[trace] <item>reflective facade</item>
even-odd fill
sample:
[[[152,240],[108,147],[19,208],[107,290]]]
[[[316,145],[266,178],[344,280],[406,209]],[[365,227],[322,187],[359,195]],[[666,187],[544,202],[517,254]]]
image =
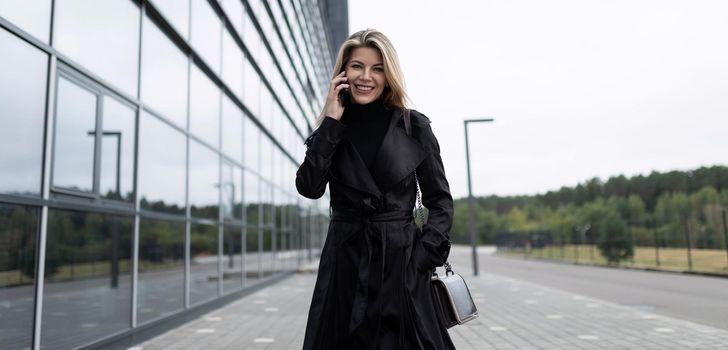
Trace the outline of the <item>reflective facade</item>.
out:
[[[108,0],[101,2],[78,0],[0,1],[0,170],[0,348],[61,349],[99,345],[106,340],[179,315],[191,309],[292,270],[316,256],[322,246],[328,218],[328,195],[315,202],[298,196],[294,185],[295,171],[305,152],[304,142],[322,105],[335,49],[330,21],[327,2],[312,0]]]

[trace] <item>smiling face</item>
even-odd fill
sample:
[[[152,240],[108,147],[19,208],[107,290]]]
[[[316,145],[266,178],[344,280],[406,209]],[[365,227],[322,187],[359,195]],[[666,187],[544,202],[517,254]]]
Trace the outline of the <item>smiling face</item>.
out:
[[[380,97],[387,83],[381,54],[377,49],[369,47],[360,47],[353,50],[350,58],[345,68],[348,79],[347,83],[350,85],[349,90],[353,103],[362,104],[367,104],[374,101]]]

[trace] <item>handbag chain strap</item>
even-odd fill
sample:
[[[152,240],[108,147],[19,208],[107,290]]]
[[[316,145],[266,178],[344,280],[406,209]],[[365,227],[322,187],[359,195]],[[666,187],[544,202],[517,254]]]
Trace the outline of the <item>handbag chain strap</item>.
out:
[[[415,223],[419,222],[419,226],[422,227],[425,225],[422,200],[421,189],[418,178],[417,173],[415,168],[414,172],[416,188],[417,208],[415,218]],[[404,119],[405,129],[408,136],[411,136],[411,128],[410,109],[405,109],[404,114]],[[446,275],[454,273],[450,264],[447,260],[444,265],[446,269]],[[436,275],[436,272],[433,272],[433,275]]]

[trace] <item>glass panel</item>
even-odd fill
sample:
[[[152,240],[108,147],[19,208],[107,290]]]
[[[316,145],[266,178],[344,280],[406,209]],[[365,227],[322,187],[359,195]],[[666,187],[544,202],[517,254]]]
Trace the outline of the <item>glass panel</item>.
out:
[[[227,96],[223,96],[222,115],[222,144],[223,152],[229,157],[242,164],[243,160],[243,126],[244,114]]]
[[[191,30],[191,39],[192,45],[208,66],[218,75],[220,71],[221,22],[217,15],[206,0],[192,0],[191,11],[192,11]]]
[[[193,64],[191,74],[190,121],[190,131],[198,137],[215,148],[219,148],[220,104],[220,97],[221,91],[198,67]]]
[[[196,304],[215,297],[218,295],[218,225],[199,225],[193,224],[191,227],[191,247],[190,276],[190,304]]]
[[[48,59],[46,55],[1,28],[0,30],[0,78],[0,131],[0,149],[7,150],[0,153],[0,192],[20,194],[40,194],[44,126]],[[10,3],[20,3],[18,0]]]
[[[142,54],[141,97],[142,101],[182,128],[187,128],[187,111],[188,59],[159,29],[155,24],[145,17],[143,27]]]
[[[34,298],[36,237],[38,233],[39,210],[35,208],[4,204],[0,204],[0,300],[2,300],[4,312],[0,313],[0,329],[2,333],[0,340],[0,348],[5,349],[31,348],[34,314]]]
[[[53,182],[54,186],[90,192],[93,190],[94,159],[94,146],[96,123],[97,95],[75,84],[63,77],[59,77],[58,82],[57,101],[55,126],[53,170]]]
[[[219,0],[219,2],[231,23],[239,35],[242,35],[242,30],[244,11],[242,3],[240,0]]]
[[[237,97],[241,99],[243,98],[243,64],[244,58],[243,53],[227,31],[223,32],[223,65],[222,78],[226,84]]]
[[[131,263],[133,218],[92,213],[49,209],[42,319],[42,333],[41,342],[43,346],[66,349],[81,345],[129,328],[131,320]]]
[[[242,198],[241,194],[243,189],[242,186],[242,169],[227,162],[223,164],[222,194],[223,216],[225,220],[234,220],[238,221],[242,219]]]
[[[260,236],[258,228],[246,228],[246,250],[245,259],[246,281],[246,285],[251,285],[255,283],[260,279],[262,266],[261,254],[262,248],[259,244],[262,242],[259,238]]]
[[[138,301],[137,312],[139,323],[166,316],[184,308],[185,242],[185,223],[156,220],[144,218],[140,220],[139,237]]]
[[[192,217],[206,218],[214,220],[218,220],[219,184],[219,155],[195,141],[190,141],[190,158],[189,201]]]
[[[260,153],[268,156],[263,156],[260,158],[261,166],[260,173],[263,178],[272,181],[273,169],[273,164],[272,153],[274,149],[273,145],[270,139],[265,135],[261,133],[260,149]]]
[[[243,102],[248,110],[257,117],[260,112],[260,91],[261,81],[259,76],[250,63],[250,61],[246,59],[244,65],[244,70],[243,74],[244,78],[244,89]]]
[[[260,185],[261,189],[262,220],[262,224],[268,228],[273,226],[273,220],[272,213],[273,215],[272,200],[272,189],[270,185],[267,181],[261,181]]]
[[[43,42],[49,44],[50,28],[51,0],[36,0],[32,1],[24,0],[2,0],[0,3],[0,16],[8,20],[18,27],[39,39]],[[11,52],[3,50],[3,54]]]
[[[250,119],[246,117],[244,120],[244,156],[245,154],[244,163],[246,168],[259,173],[260,167],[260,139],[261,133],[257,125]]]
[[[240,227],[226,225],[224,228],[223,249],[223,290],[225,294],[242,288],[242,228]]]
[[[135,97],[137,96],[139,23],[140,9],[132,1],[124,0],[94,1],[82,0],[56,0],[54,12],[54,38],[53,45],[70,58],[78,62],[86,68]]]
[[[103,126],[101,168],[100,179],[100,194],[106,198],[115,199],[121,199],[129,201],[133,199],[133,188],[135,135],[136,115],[135,110],[113,98],[104,95],[103,112]]]
[[[176,30],[184,40],[189,38],[189,0],[151,0],[154,5],[165,18]]]
[[[260,181],[258,176],[248,171],[244,171],[245,180],[244,181],[245,191],[246,219],[247,225],[251,226],[255,226],[259,225],[259,216],[260,194]]]
[[[263,252],[261,257],[262,265],[262,276],[268,276],[272,275],[275,267],[274,264],[273,239],[272,231],[269,229],[265,229],[263,232]]]
[[[141,199],[141,208],[151,210],[176,214],[185,214],[186,136],[147,113],[143,112],[140,119],[139,162],[139,188]]]

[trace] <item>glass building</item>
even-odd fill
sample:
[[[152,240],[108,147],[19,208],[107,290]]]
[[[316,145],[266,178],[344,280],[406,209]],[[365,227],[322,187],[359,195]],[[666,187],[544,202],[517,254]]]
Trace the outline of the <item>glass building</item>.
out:
[[[296,194],[295,172],[306,151],[303,142],[322,106],[337,43],[346,36],[346,3],[311,0],[32,0],[0,0],[0,296],[0,349],[63,349],[98,346],[179,317],[289,273],[318,254],[328,218],[328,200],[310,201]]]

